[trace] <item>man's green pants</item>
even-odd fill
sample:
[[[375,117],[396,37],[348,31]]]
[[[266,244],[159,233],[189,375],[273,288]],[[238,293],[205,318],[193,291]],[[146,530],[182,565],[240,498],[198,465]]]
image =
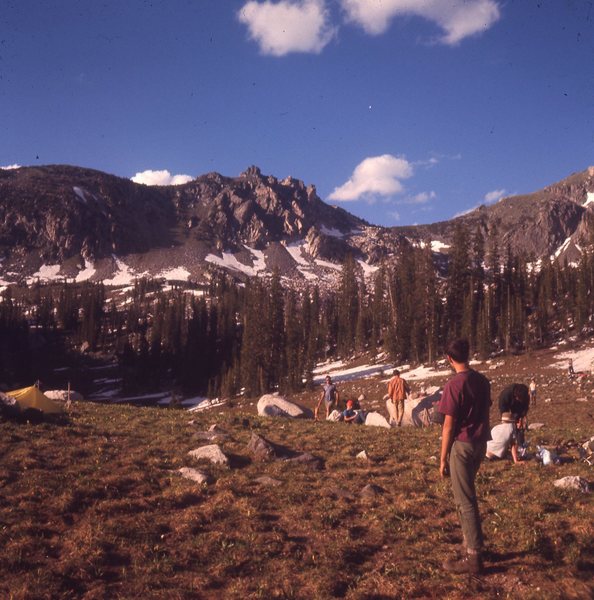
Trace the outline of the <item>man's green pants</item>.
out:
[[[453,494],[458,511],[466,548],[471,551],[480,551],[483,546],[483,538],[481,522],[475,488],[475,478],[486,452],[486,443],[475,444],[464,442],[454,441],[450,453],[450,470]]]

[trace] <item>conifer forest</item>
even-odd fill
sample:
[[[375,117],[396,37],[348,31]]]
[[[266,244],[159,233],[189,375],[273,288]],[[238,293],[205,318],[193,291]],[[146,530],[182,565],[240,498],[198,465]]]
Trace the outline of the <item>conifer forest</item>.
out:
[[[594,292],[594,250],[585,248],[579,264],[567,265],[554,260],[534,262],[530,257],[513,255],[492,230],[486,240],[480,229],[472,233],[458,226],[447,265],[435,265],[429,243],[404,243],[395,258],[381,265],[367,281],[355,259],[347,256],[333,291],[322,291],[315,285],[298,291],[284,284],[278,272],[268,279],[252,278],[240,284],[221,272],[214,273],[209,283],[190,294],[184,285],[164,291],[161,282],[140,279],[123,295],[100,284],[61,282],[7,287],[0,303],[0,381],[7,385],[27,384],[53,369],[69,364],[84,349],[92,356],[117,357],[125,393],[131,394],[168,388],[183,394],[194,393],[230,397],[243,390],[248,397],[275,390],[291,392],[312,384],[314,364],[323,359],[352,357],[365,354],[369,360],[384,352],[397,364],[432,363],[441,358],[446,341],[458,336],[468,337],[474,353],[482,358],[497,352],[519,352],[547,346],[566,336],[587,337],[593,332]]]

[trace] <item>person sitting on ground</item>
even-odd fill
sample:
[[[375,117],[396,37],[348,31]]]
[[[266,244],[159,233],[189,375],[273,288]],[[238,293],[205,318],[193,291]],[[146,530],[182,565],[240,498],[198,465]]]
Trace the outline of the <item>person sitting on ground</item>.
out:
[[[512,413],[508,412],[504,412],[501,416],[501,423],[492,428],[491,433],[492,440],[487,441],[486,458],[492,460],[504,458],[510,449],[514,465],[522,464],[518,455],[517,422]]]
[[[527,415],[530,404],[529,388],[523,384],[514,383],[506,387],[500,394],[498,402],[499,410],[501,414],[508,412],[514,414],[517,419],[517,435],[519,447],[523,447],[525,442],[525,432],[528,426],[527,419]]]
[[[361,424],[361,413],[354,408],[354,401],[350,399],[345,403],[347,407],[342,413],[341,418],[344,422],[349,423]]]
[[[339,399],[339,392],[336,386],[332,381],[331,376],[326,376],[325,380],[325,384],[323,384],[323,390],[321,394],[317,405],[314,411],[314,416],[315,420],[318,420],[318,415],[322,400],[325,404],[326,414],[326,419],[328,419],[333,405],[338,407]]]
[[[393,372],[393,376],[388,383],[388,395],[391,401],[388,404],[388,408],[390,415],[390,424],[394,423],[398,426],[401,426],[404,414],[404,408],[405,400],[411,391],[407,381],[400,377],[399,371],[396,368]]]

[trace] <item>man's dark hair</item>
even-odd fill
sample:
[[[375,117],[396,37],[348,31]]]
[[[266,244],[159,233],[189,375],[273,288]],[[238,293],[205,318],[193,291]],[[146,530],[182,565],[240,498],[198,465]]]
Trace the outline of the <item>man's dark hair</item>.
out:
[[[470,349],[468,340],[463,338],[459,338],[450,342],[446,348],[446,354],[456,362],[460,363],[464,363],[468,362]]]
[[[400,374],[399,370],[395,369],[393,372],[393,376],[399,376]]]

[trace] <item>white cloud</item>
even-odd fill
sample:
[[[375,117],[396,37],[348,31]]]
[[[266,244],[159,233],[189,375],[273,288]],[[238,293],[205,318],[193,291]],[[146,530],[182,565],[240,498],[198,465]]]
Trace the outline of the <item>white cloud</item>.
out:
[[[494,190],[485,194],[484,199],[486,204],[493,204],[497,202],[503,198],[507,194],[507,190],[503,189]]]
[[[385,153],[385,155],[366,158],[357,166],[349,180],[341,186],[337,187],[329,196],[329,200],[350,201],[362,199],[372,200],[378,196],[389,197],[402,192],[404,188],[400,180],[410,178],[413,174],[413,166],[403,157],[396,157]]]
[[[408,198],[403,203],[410,204],[425,204],[431,200],[435,199],[437,197],[436,192],[433,191],[429,192],[422,192]]]
[[[192,176],[180,174],[172,176],[168,170],[160,170],[156,171],[150,170],[145,170],[145,171],[137,173],[131,178],[132,182],[148,185],[160,186],[173,185],[180,185],[190,181],[194,178]]]
[[[324,0],[282,0],[275,3],[268,0],[261,2],[251,0],[244,5],[238,13],[239,21],[246,25],[249,31],[250,38],[257,42],[263,55],[283,56],[292,52],[319,53],[329,43],[336,33],[336,28],[330,24],[330,16]]]
[[[13,165],[0,166],[0,169],[3,170],[11,170],[20,168],[20,165],[16,164],[11,164]]]
[[[348,21],[361,26],[368,34],[377,35],[384,33],[388,28],[392,19],[399,16],[418,16],[433,22],[441,28],[443,32],[440,42],[450,45],[455,45],[465,38],[479,33],[491,27],[500,17],[500,10],[497,0],[418,0],[340,0]]]

